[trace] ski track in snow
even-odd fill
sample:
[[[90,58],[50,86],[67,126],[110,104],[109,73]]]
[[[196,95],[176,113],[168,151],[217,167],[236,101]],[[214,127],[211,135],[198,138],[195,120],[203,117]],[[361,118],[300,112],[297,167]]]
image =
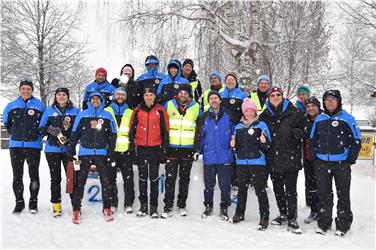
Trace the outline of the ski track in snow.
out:
[[[135,187],[136,195],[133,214],[125,214],[121,205],[114,217],[114,221],[110,223],[105,222],[101,212],[102,208],[101,204],[93,205],[83,202],[81,225],[73,225],[71,221],[71,208],[69,196],[63,192],[62,198],[63,214],[62,218],[53,218],[50,201],[50,177],[47,163],[42,152],[40,175],[41,188],[39,194],[39,215],[30,215],[27,208],[19,217],[11,214],[14,207],[14,197],[12,189],[12,174],[8,150],[1,150],[0,155],[3,160],[1,171],[2,179],[2,248],[31,248],[35,249],[56,248],[204,248],[319,248],[332,249],[355,248],[375,248],[375,168],[368,162],[361,162],[352,167],[351,200],[354,219],[350,232],[343,238],[334,236],[334,220],[331,229],[325,236],[315,234],[316,222],[308,225],[303,223],[304,218],[309,214],[309,208],[305,207],[304,186],[304,173],[300,171],[298,182],[298,221],[303,231],[303,235],[295,235],[286,231],[286,226],[278,227],[270,225],[266,231],[257,231],[258,217],[258,203],[253,189],[249,189],[245,222],[236,225],[219,220],[219,189],[216,185],[214,200],[214,216],[207,219],[200,219],[203,211],[203,190],[202,161],[195,162],[192,169],[189,195],[187,203],[188,217],[181,217],[176,214],[172,218],[164,219],[138,218],[135,214],[139,208],[137,179],[137,171],[135,171]],[[269,179],[268,195],[270,204],[270,220],[279,215]],[[26,165],[24,171],[24,183],[25,187],[24,196],[27,205],[29,194],[29,179]],[[123,199],[121,173],[118,173],[119,205]],[[159,198],[159,212],[162,213],[163,204],[163,193]],[[229,208],[229,214],[231,218],[235,211],[235,204]],[[65,180],[63,172],[62,191],[65,192]],[[165,168],[161,167],[160,174],[164,172]],[[335,206],[333,212],[334,216],[336,212]]]

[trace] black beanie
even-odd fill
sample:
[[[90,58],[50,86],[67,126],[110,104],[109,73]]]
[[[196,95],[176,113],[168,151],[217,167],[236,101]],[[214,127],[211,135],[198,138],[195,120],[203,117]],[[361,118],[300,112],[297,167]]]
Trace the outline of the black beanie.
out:
[[[194,67],[194,63],[192,59],[185,59],[183,63],[183,68],[185,64],[190,64],[192,66],[192,70]]]
[[[65,93],[68,97],[69,98],[70,97],[68,88],[62,87],[58,87],[60,88],[56,89],[55,93],[55,97],[59,92],[61,92]]]
[[[221,96],[220,95],[217,91],[213,90],[211,90],[208,94],[208,102],[209,100],[211,95],[217,95],[221,101]]]
[[[320,102],[316,97],[312,96],[305,102],[305,107],[308,103],[309,105],[310,103],[316,105],[319,109],[320,111],[321,107],[321,103]]]
[[[19,88],[20,88],[25,85],[27,85],[31,87],[32,89],[33,90],[34,90],[33,83],[31,81],[27,80],[22,80],[20,83]]]

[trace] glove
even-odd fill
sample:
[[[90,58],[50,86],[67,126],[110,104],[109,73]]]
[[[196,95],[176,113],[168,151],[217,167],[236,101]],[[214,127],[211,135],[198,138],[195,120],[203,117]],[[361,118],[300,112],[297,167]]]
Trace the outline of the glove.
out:
[[[196,152],[193,154],[193,160],[196,161],[200,158],[199,157],[200,153]]]
[[[61,132],[61,129],[57,127],[55,127],[49,126],[47,129],[47,133],[48,133],[52,135],[57,137]]]

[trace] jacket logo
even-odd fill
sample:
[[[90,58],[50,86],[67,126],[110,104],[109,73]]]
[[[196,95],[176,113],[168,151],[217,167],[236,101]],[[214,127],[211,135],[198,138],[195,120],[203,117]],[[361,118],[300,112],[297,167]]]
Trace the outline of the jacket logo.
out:
[[[251,128],[248,130],[248,134],[251,135],[253,135],[255,131],[253,130],[255,129]]]
[[[174,84],[174,88],[177,89],[179,88],[179,84]]]
[[[235,99],[230,99],[230,104],[234,104],[235,103]]]
[[[332,124],[333,127],[337,127],[339,124],[339,122],[337,121],[333,121]]]
[[[33,115],[35,114],[35,111],[33,110],[28,110],[28,115],[32,116]]]
[[[64,117],[63,126],[65,130],[68,130],[70,128],[71,124],[71,118],[69,116],[65,116],[67,117]]]
[[[160,80],[159,79],[155,79],[155,84],[159,84],[160,82]]]
[[[103,119],[99,119],[98,122],[99,125],[103,125],[104,124],[104,120]]]

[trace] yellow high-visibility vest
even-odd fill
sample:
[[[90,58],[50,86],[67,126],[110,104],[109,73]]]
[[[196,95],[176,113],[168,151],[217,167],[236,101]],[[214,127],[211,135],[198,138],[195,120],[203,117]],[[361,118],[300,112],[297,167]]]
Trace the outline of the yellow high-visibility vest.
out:
[[[199,108],[200,108],[198,103],[196,103],[187,109],[185,115],[183,116],[180,114],[174,103],[176,101],[172,100],[168,102],[167,111],[169,119],[170,128],[169,135],[169,144],[183,146],[194,146],[194,139],[196,128],[196,122],[198,118],[199,114]]]
[[[109,106],[104,109],[109,112],[110,112],[114,120],[117,127],[117,136],[116,143],[115,152],[125,152],[128,150],[129,146],[129,128],[132,115],[132,111],[133,112],[130,108],[126,108],[122,117],[120,124],[121,125],[117,124],[116,116],[115,115],[112,107],[110,106]]]
[[[263,112],[266,108],[266,107],[265,103],[263,107],[261,107],[261,104],[259,98],[257,94],[257,92],[253,92],[252,94],[251,92],[250,98],[255,104],[256,102],[256,104],[258,111],[257,113],[259,114]]]
[[[210,107],[210,105],[208,101],[208,95],[211,90],[212,89],[208,89],[204,92],[203,96],[204,112],[208,111]],[[224,90],[223,86],[218,92],[219,93],[223,92]]]

